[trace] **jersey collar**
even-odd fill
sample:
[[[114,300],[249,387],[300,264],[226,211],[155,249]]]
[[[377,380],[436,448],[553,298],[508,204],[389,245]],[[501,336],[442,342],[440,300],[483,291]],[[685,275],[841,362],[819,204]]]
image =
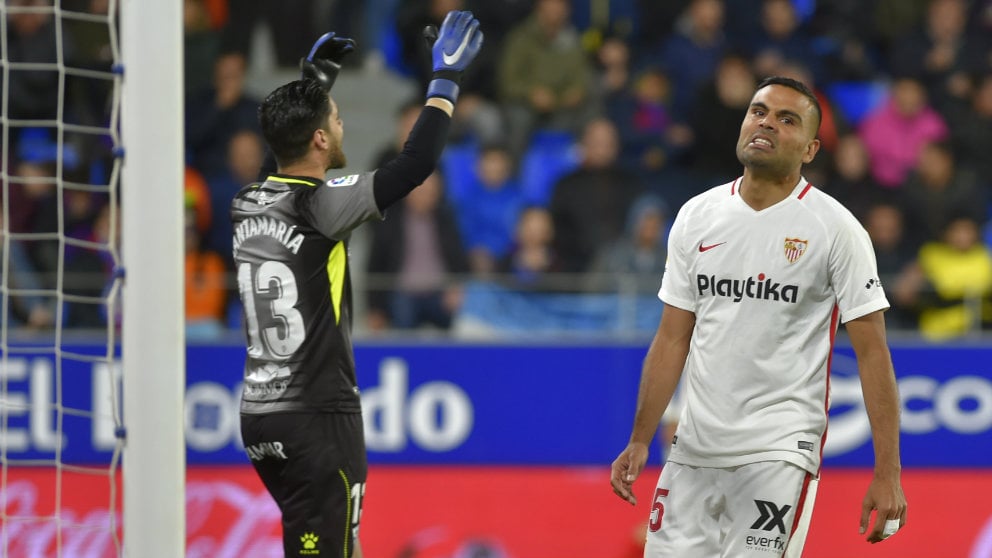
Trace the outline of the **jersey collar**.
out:
[[[789,197],[795,196],[798,199],[803,199],[808,193],[812,189],[813,185],[806,180],[803,176],[800,176],[799,182],[797,183]],[[730,196],[739,196],[740,185],[743,179],[742,175],[730,183]]]
[[[268,182],[276,182],[286,184],[299,184],[313,187],[321,185],[323,181],[312,177],[291,175],[277,173],[273,173],[268,175],[265,181]]]

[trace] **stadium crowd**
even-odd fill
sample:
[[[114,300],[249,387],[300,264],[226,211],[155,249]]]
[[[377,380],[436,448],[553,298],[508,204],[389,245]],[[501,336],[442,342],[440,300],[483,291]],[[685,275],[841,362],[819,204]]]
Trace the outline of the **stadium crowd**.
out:
[[[889,327],[946,340],[992,327],[992,44],[992,0],[943,0],[370,0],[365,2],[185,0],[186,268],[187,315],[191,336],[212,337],[235,325],[229,203],[238,188],[255,179],[264,154],[256,113],[259,101],[245,92],[253,29],[263,19],[272,29],[275,62],[293,68],[315,38],[328,29],[356,38],[360,47],[344,71],[380,67],[424,88],[431,75],[421,30],[455,8],[473,10],[486,33],[483,51],[465,77],[448,147],[437,173],[372,229],[367,311],[362,325],[370,330],[450,329],[467,301],[467,282],[487,282],[512,292],[589,296],[627,291],[654,299],[664,267],[666,226],[689,197],[741,175],[734,149],[742,116],[760,78],[782,74],[809,83],[822,104],[821,151],[803,173],[810,182],[842,201],[868,229],[890,300]],[[54,232],[104,245],[114,241],[107,194],[87,188],[57,188],[55,178],[73,184],[108,184],[116,153],[108,136],[64,131],[60,158],[54,120],[85,126],[109,125],[111,83],[68,74],[61,96],[59,71],[20,69],[8,72],[5,118],[27,124],[9,125],[5,155],[6,195],[8,287],[32,293],[61,286],[66,294],[101,298],[115,266],[108,252],[20,234]],[[96,22],[27,9],[7,11],[8,61],[50,63],[108,72],[111,68],[110,33]],[[28,329],[52,328],[56,297],[30,294],[9,297],[11,324]],[[63,309],[65,327],[104,328],[109,317],[101,305],[70,302]],[[416,104],[400,108],[395,132],[380,157],[396,152],[416,116]],[[109,0],[61,0],[63,11],[106,15]],[[12,7],[51,7],[51,0],[8,0]]]

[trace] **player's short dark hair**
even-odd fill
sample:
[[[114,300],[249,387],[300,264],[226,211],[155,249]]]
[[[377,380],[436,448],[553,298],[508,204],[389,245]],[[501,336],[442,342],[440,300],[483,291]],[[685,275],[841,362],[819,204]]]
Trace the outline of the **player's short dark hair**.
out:
[[[818,133],[820,125],[822,121],[822,110],[819,102],[816,96],[810,88],[800,81],[790,78],[782,76],[770,76],[762,80],[757,86],[755,91],[759,91],[765,87],[772,85],[779,85],[790,88],[802,94],[810,101],[814,108],[816,116],[816,123],[814,136]]]
[[[313,132],[319,128],[326,128],[326,123],[331,110],[328,94],[317,81],[308,79],[293,81],[278,88],[268,95],[259,108],[259,119],[263,136],[281,167],[304,157],[308,151]]]

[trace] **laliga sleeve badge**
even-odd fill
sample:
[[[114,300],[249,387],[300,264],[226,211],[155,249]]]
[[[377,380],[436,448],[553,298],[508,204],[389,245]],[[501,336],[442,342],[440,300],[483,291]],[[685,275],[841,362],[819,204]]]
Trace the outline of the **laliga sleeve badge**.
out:
[[[347,186],[353,185],[357,183],[360,175],[354,174],[328,180],[326,184],[330,187]]]

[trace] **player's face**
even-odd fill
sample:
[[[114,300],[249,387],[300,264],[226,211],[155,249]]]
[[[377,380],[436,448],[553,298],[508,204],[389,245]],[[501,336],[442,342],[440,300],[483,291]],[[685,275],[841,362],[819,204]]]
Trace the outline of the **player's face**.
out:
[[[329,97],[331,108],[327,124],[327,129],[330,133],[329,150],[328,149],[326,169],[336,169],[345,167],[347,163],[345,155],[343,151],[343,123],[340,117],[337,104],[333,99]]]
[[[816,115],[813,103],[801,93],[791,88],[779,85],[769,85],[757,91],[752,100],[742,124],[737,149],[737,157],[745,167],[773,174],[787,175],[798,170],[802,164],[812,161],[819,147],[819,141],[815,139]]]

